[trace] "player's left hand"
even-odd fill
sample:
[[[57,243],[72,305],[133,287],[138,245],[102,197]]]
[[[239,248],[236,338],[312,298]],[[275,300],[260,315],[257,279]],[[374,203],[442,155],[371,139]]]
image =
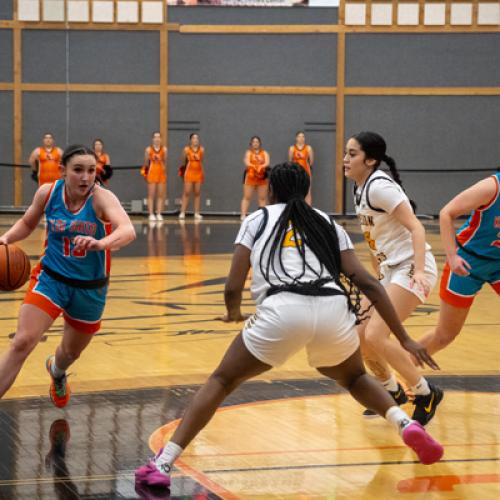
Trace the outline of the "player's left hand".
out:
[[[409,337],[401,343],[402,347],[411,355],[419,367],[423,368],[427,365],[434,370],[440,370],[439,365],[435,361],[429,354],[424,346]]]
[[[101,240],[97,240],[90,236],[76,236],[73,240],[74,247],[76,251],[100,251],[105,249],[103,244]]]
[[[426,298],[429,295],[431,290],[430,284],[423,271],[415,271],[410,283],[410,285],[413,289],[414,287],[422,289]]]

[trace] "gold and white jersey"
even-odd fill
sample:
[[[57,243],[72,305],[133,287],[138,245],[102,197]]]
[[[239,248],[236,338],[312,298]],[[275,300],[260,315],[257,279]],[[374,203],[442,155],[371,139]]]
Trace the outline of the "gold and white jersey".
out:
[[[261,269],[266,269],[272,242],[265,245],[286,205],[281,203],[268,206],[253,213],[243,221],[235,243],[243,245],[251,250],[252,279],[251,290],[253,299],[259,304],[266,298],[266,294],[271,286],[265,278]],[[327,269],[322,266],[314,253],[306,245],[305,250],[306,266],[296,247],[302,243],[298,234],[298,241],[295,240],[292,227],[290,226],[282,244],[282,258],[280,264],[279,257],[279,248],[276,252],[274,263],[270,266],[269,281],[274,285],[301,283],[306,283],[330,276]],[[331,222],[327,214],[317,209],[315,210],[332,224],[338,235],[340,251],[354,248],[352,242],[344,229],[334,222]],[[324,286],[340,289],[333,280]]]
[[[408,197],[403,190],[389,175],[382,171],[376,169],[368,178],[363,185],[354,188],[354,203],[356,214],[360,222],[364,237],[367,242],[372,253],[381,265],[394,266],[414,256],[411,232],[393,216],[394,211],[402,202],[411,207]],[[431,247],[426,242],[426,250],[429,251]]]

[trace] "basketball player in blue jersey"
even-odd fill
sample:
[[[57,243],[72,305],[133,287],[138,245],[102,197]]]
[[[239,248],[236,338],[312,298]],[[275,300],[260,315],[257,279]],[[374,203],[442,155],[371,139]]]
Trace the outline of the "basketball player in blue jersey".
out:
[[[486,282],[500,295],[500,173],[496,173],[460,193],[440,211],[440,221],[441,237],[446,255],[446,261],[441,279],[440,290],[441,306],[437,327],[421,339],[421,343],[432,353],[439,351],[451,343],[460,332],[467,317],[475,296]],[[454,221],[457,217],[472,212],[469,218],[455,235]]]
[[[61,343],[57,348],[55,354],[47,359],[46,366],[51,378],[50,396],[55,406],[62,408],[69,402],[70,390],[66,380],[66,369],[77,359],[99,329],[106,298],[110,267],[110,251],[119,249],[135,239],[135,231],[129,218],[115,195],[95,184],[96,170],[96,157],[91,149],[81,145],[72,145],[65,150],[62,157],[62,178],[51,184],[44,184],[36,192],[32,203],[21,219],[0,238],[0,244],[10,244],[24,239],[30,235],[37,226],[44,214],[47,222],[47,233],[44,252],[39,263],[33,270],[28,290],[20,310],[17,331],[10,347],[0,358],[0,398],[11,387],[24,362],[57,317],[62,313],[64,318],[64,331]]]

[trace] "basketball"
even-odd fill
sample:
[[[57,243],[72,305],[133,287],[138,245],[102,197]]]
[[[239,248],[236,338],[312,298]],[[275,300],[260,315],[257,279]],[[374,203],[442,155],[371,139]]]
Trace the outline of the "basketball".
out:
[[[5,291],[10,291],[15,290],[23,286],[29,278],[30,272],[30,263],[28,258],[24,251],[14,245],[0,245],[0,290]]]

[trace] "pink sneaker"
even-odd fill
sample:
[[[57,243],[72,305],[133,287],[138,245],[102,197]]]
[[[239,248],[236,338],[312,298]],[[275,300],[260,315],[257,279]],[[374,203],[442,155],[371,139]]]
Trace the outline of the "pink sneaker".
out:
[[[144,483],[150,486],[159,486],[167,488],[170,486],[170,477],[164,473],[159,470],[154,461],[158,457],[162,454],[163,449],[164,448],[160,449],[155,458],[150,460],[146,465],[138,467],[135,472],[136,482]]]
[[[402,430],[402,437],[405,444],[414,450],[422,464],[429,465],[439,461],[443,455],[444,451],[443,447],[428,434],[420,423],[414,421]]]

